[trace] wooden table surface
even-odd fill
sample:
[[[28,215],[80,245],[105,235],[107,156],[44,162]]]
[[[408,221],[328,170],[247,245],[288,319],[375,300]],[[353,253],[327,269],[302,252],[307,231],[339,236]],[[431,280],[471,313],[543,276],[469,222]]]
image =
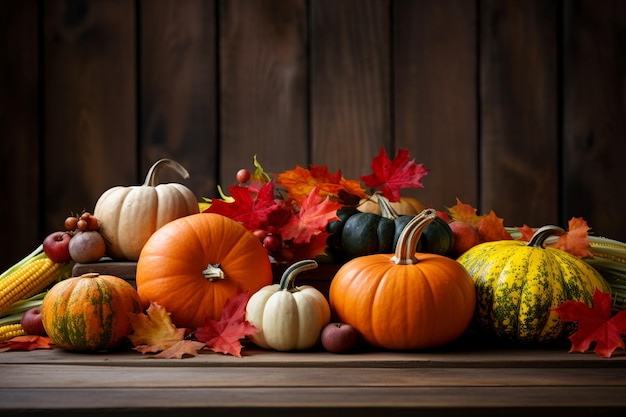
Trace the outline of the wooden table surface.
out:
[[[387,352],[362,349],[350,354],[333,354],[319,350],[283,353],[262,350],[246,343],[242,358],[213,353],[203,353],[194,358],[164,360],[151,358],[133,351],[102,353],[74,353],[59,349],[0,353],[0,416],[62,416],[85,415],[172,416],[191,412],[214,417],[226,415],[317,416],[349,415],[386,417],[410,415],[441,416],[469,415],[474,416],[548,414],[575,416],[613,415],[626,409],[626,354],[617,351],[613,358],[603,359],[592,353],[568,353],[568,345],[554,348],[525,348],[487,345],[465,337],[445,348],[424,352]]]

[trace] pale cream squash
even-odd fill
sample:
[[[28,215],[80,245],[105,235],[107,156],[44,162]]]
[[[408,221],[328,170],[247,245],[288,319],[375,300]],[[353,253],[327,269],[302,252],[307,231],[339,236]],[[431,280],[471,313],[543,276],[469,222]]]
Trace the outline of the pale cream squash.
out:
[[[294,280],[299,272],[317,267],[317,262],[313,260],[303,260],[295,263],[286,269],[282,276],[279,284],[265,286],[251,296],[246,307],[246,319],[261,331],[249,336],[252,342],[263,348],[284,351],[304,350],[314,347],[320,340],[321,331],[330,321],[330,306],[324,295],[314,287],[306,285],[297,287]]]
[[[106,255],[112,258],[117,259],[136,261],[145,243],[156,230],[173,220],[192,214],[199,213],[198,201],[194,193],[184,185],[177,183],[158,184],[158,172],[165,167],[173,168],[183,178],[189,178],[187,170],[181,165],[171,159],[161,159],[152,165],[147,174],[144,184],[136,186],[116,186],[105,191],[98,200],[95,206],[94,215],[100,221],[100,232],[106,240]]]

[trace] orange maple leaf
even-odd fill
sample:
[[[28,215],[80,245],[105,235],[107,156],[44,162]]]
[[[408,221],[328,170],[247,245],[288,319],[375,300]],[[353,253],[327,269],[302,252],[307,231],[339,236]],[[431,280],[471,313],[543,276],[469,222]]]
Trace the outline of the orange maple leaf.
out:
[[[195,330],[195,338],[200,341],[205,343],[207,348],[215,352],[233,355],[237,357],[241,357],[242,346],[240,339],[260,331],[256,327],[245,319],[246,312],[245,310],[249,297],[248,292],[241,291],[235,296],[225,302],[219,321],[209,318],[205,319],[204,325]]]
[[[478,227],[478,231],[482,241],[486,242],[502,240],[511,240],[512,237],[506,230],[503,219],[496,216],[495,212],[493,210],[487,215],[482,217]]]
[[[329,172],[327,166],[310,165],[310,170],[297,165],[295,169],[286,171],[276,175],[276,182],[287,190],[291,198],[299,205],[311,192],[316,186],[319,190],[319,194],[323,197],[329,196],[336,198],[341,190],[361,197],[365,197],[365,190],[362,189],[358,181],[348,180],[342,177],[340,170],[333,174]]]
[[[477,209],[468,204],[463,203],[458,197],[455,202],[457,202],[455,206],[447,208],[451,219],[453,220],[464,221],[477,228],[479,227],[482,216],[477,215]]]
[[[593,253],[590,249],[590,244],[588,238],[588,230],[590,229],[585,220],[581,218],[571,218],[568,222],[568,231],[560,236],[557,241],[547,246],[549,246],[566,251],[580,258],[593,257]]]
[[[531,227],[525,224],[521,227],[516,227],[516,228],[521,234],[520,238],[518,240],[529,242],[536,231]]]
[[[159,352],[169,349],[178,342],[184,339],[186,329],[176,328],[172,322],[169,314],[165,308],[154,302],[151,302],[145,314],[143,313],[131,314],[131,325],[133,332],[129,338],[135,349],[143,354]]]
[[[314,187],[309,195],[302,200],[302,204],[297,216],[292,216],[280,230],[280,233],[284,240],[288,240],[293,239],[294,243],[306,243],[310,241],[313,235],[318,234],[326,229],[327,225],[330,221],[339,219],[336,213],[342,206],[338,203],[330,200],[330,198],[321,196],[317,187]]]
[[[29,351],[39,349],[51,349],[53,344],[54,344],[50,338],[46,336],[32,335],[24,335],[18,336],[12,338],[7,341],[0,343],[0,351]]]
[[[151,357],[157,359],[181,359],[186,356],[190,356],[192,357],[197,356],[199,350],[204,348],[205,344],[201,342],[190,340],[180,340],[170,347]]]

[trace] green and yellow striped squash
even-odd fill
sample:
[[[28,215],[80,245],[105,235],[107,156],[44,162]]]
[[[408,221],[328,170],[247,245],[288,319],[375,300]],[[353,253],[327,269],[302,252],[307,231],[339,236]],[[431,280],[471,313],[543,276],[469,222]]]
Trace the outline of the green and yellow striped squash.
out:
[[[119,277],[91,273],[59,281],[46,294],[41,305],[42,322],[47,334],[56,345],[67,350],[78,351],[92,351],[109,350],[119,347],[131,332],[130,315],[141,311],[141,303],[137,291],[127,282]]]
[[[482,243],[472,248],[457,259],[467,270],[475,283],[477,300],[474,321],[474,326],[483,331],[504,340],[516,342],[547,343],[559,341],[568,336],[574,329],[569,325],[564,325],[553,310],[567,300],[584,302],[591,307],[593,292],[597,288],[604,292],[611,292],[610,286],[600,273],[581,259],[562,250],[542,245],[546,238],[561,229],[555,226],[544,226],[536,231],[529,243],[517,240],[505,240]]]

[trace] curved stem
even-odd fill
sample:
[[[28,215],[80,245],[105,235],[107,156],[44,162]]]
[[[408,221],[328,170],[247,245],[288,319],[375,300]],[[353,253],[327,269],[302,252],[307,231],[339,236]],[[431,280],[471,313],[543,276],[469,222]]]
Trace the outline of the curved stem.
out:
[[[537,229],[531,238],[527,245],[527,246],[538,247],[543,248],[544,243],[547,238],[555,234],[560,234],[565,231],[560,227],[552,225],[548,225]]]
[[[390,259],[393,263],[404,265],[415,264],[418,260],[415,255],[415,248],[424,229],[437,217],[436,210],[430,208],[424,210],[415,216],[407,224],[399,237],[394,256]]]
[[[294,263],[287,268],[282,274],[279,286],[279,291],[285,290],[290,291],[294,291],[296,287],[295,284],[295,278],[299,273],[303,271],[312,269],[317,268],[318,264],[315,260],[306,259]]]
[[[391,205],[387,198],[379,194],[377,197],[378,203],[380,207],[381,211],[381,216],[391,220],[393,220],[399,217],[399,215],[395,209]]]
[[[173,169],[184,179],[189,178],[189,174],[187,170],[181,165],[177,162],[173,160],[167,158],[163,158],[154,163],[150,168],[147,174],[145,179],[144,186],[154,186],[158,185],[158,174],[163,167],[169,167]]]
[[[212,282],[225,279],[225,274],[221,268],[221,264],[208,264],[206,269],[203,270],[202,273],[205,278],[206,279]]]

